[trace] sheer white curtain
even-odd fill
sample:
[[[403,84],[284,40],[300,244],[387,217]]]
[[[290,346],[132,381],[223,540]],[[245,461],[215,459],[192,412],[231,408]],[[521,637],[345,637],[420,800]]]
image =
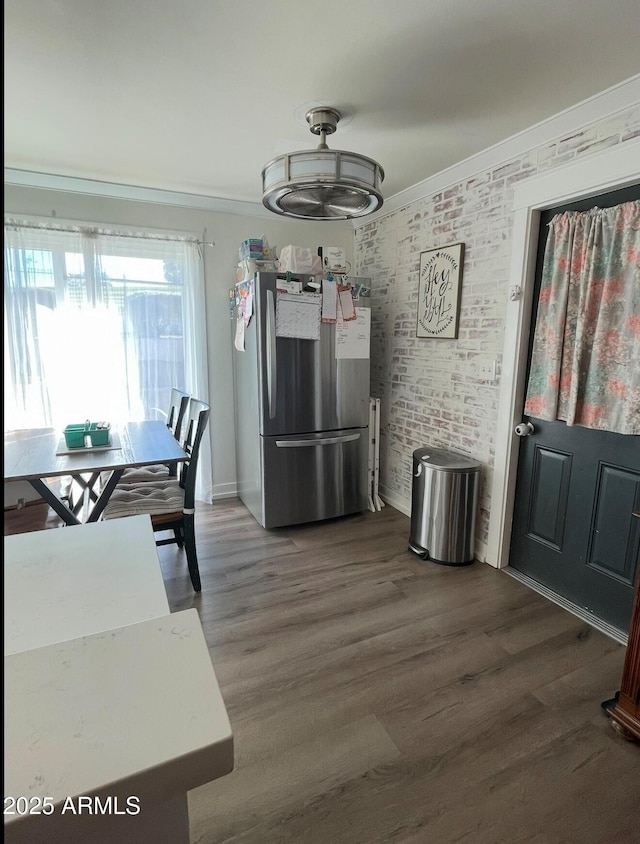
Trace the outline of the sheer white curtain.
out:
[[[60,263],[61,249],[68,250],[70,254],[82,254],[82,240],[77,232],[67,232],[63,242],[58,233],[5,226],[5,274],[4,307],[5,335],[4,392],[4,431],[16,428],[59,426],[60,422],[56,417],[55,396],[62,374],[58,372],[57,362],[58,354],[65,355],[62,347],[67,336],[67,331],[62,331],[56,344],[56,323],[64,322],[65,298],[60,281]]]
[[[145,419],[165,419],[172,386],[208,402],[208,387],[203,264],[197,237],[125,231],[47,221],[5,219],[5,370],[4,421],[5,430],[28,427],[62,427],[88,418],[108,420],[114,424]],[[205,435],[200,454],[197,499],[212,501],[211,439]]]

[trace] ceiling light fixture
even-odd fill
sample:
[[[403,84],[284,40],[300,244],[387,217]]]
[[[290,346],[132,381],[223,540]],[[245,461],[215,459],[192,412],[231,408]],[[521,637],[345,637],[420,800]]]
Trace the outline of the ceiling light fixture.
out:
[[[326,135],[334,133],[342,114],[334,108],[323,107],[307,111],[306,119],[313,134],[320,136],[320,143],[316,150],[306,150],[282,155],[269,162],[262,171],[263,205],[276,214],[299,219],[330,220],[349,219],[369,214],[381,208],[384,200],[379,188],[385,176],[382,167],[372,159],[352,152],[328,149]]]

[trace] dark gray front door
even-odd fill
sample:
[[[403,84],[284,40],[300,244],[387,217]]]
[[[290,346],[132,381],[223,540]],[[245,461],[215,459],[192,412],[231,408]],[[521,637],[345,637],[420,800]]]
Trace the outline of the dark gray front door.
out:
[[[632,518],[632,512],[640,510],[640,437],[597,431],[559,421],[550,422],[524,416],[534,427],[533,435],[521,439],[509,565],[621,631],[627,631],[631,616],[635,578],[640,558],[640,520]],[[537,303],[547,225],[553,215],[566,210],[584,210],[594,206],[607,207],[640,198],[640,185],[547,211],[542,214],[534,296]],[[533,338],[536,310],[535,305],[530,329]]]

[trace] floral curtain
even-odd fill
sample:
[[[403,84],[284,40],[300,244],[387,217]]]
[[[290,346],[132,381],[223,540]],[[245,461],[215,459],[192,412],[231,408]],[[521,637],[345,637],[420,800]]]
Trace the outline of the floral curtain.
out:
[[[626,434],[640,434],[640,201],[632,201],[610,208],[594,208],[584,212],[568,212],[557,215],[550,222],[543,263],[542,278],[524,414],[546,420],[562,420],[568,424]]]

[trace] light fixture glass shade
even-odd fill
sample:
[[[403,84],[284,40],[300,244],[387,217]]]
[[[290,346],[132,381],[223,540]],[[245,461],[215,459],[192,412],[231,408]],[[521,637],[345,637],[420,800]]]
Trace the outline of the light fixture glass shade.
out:
[[[349,219],[366,215],[379,209],[384,204],[380,188],[385,173],[378,163],[371,159],[352,152],[329,149],[323,142],[318,149],[300,151],[279,156],[267,164],[262,171],[263,205],[275,213],[299,219],[330,220]],[[307,117],[315,134],[325,133],[334,131],[340,114],[334,110],[310,112]],[[313,123],[313,119],[319,114],[325,122]]]

